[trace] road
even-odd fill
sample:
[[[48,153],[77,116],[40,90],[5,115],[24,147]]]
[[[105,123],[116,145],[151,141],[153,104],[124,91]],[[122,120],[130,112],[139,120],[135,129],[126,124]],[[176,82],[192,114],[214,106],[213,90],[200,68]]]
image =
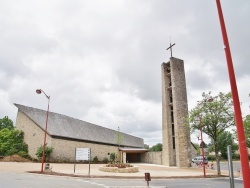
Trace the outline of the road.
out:
[[[142,178],[141,180],[137,179],[92,179],[54,176],[34,174],[21,173],[7,172],[0,172],[0,187],[3,188],[56,188],[142,188],[146,187],[146,183]],[[208,178],[206,179],[201,178],[197,179],[167,179],[153,180],[149,182],[150,187],[153,188],[201,188],[226,188],[230,187],[228,178]],[[238,179],[235,179],[235,188],[243,188],[242,180]]]
[[[241,169],[241,166],[240,161],[233,161],[233,171],[236,172]],[[220,166],[221,170],[228,170],[228,162],[220,162]],[[217,166],[215,161],[214,164],[214,169],[217,169]]]

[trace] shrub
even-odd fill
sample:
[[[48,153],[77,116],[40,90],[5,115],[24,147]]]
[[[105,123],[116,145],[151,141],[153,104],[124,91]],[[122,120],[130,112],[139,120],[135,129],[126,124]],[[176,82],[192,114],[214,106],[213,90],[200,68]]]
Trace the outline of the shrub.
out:
[[[108,158],[106,156],[103,160],[104,163],[108,163]]]
[[[23,151],[20,151],[16,154],[27,159],[31,159],[31,158],[28,153]]]
[[[45,161],[49,160],[49,158],[53,150],[53,148],[51,147],[47,147],[46,145],[45,150]],[[37,150],[36,154],[35,155],[39,158],[37,159],[41,159],[43,154],[43,146],[40,146]]]
[[[95,163],[98,163],[99,161],[97,156],[96,155],[93,159],[94,164]]]
[[[6,156],[10,156],[15,154],[19,151],[15,148],[12,148],[7,151],[6,152]]]
[[[215,161],[215,156],[207,156],[208,160],[211,161]]]
[[[236,153],[232,154],[232,159],[237,160],[241,159],[240,158],[240,155],[238,154],[234,154]]]
[[[134,166],[129,164],[125,163],[127,164],[122,163],[118,163],[114,164],[112,163],[110,163],[105,166],[107,167],[112,167],[123,168],[132,167]]]
[[[115,153],[111,153],[110,155],[110,159],[112,162],[115,161],[115,157],[116,157]]]

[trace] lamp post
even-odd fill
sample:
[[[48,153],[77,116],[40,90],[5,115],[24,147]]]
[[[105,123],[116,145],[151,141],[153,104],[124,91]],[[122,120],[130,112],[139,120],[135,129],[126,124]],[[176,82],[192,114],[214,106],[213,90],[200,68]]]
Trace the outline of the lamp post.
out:
[[[49,96],[41,89],[37,89],[36,92],[38,94],[44,93],[48,100],[48,106],[46,116],[46,124],[44,138],[43,151],[42,156],[42,160],[41,171],[43,174],[44,168],[45,152],[46,140],[47,131],[48,121],[49,105],[50,100],[50,96]]]
[[[202,152],[202,157],[203,169],[204,177],[206,177],[206,173],[204,159],[204,143],[202,133],[202,119],[201,114],[199,114],[199,118],[200,130],[200,134],[197,134],[198,141],[199,140],[201,140]],[[208,103],[213,101],[213,98],[211,97],[207,99],[202,101],[196,101],[198,102],[198,106],[202,105],[200,104]],[[199,138],[200,137],[202,138]]]
[[[197,136],[198,140],[201,140],[202,152],[202,161],[203,171],[204,177],[206,177],[206,173],[204,159],[204,144],[202,134],[202,119],[200,115],[199,118],[200,123],[199,121],[200,125],[200,135],[198,132]]]

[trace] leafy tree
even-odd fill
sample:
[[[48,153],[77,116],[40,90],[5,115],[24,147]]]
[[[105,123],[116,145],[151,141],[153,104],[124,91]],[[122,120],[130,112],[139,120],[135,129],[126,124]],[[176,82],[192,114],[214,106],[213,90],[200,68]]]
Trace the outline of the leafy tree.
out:
[[[144,145],[144,149],[149,149],[149,145],[145,144]]]
[[[51,147],[46,146],[45,149],[45,161],[48,161],[51,154],[53,150],[53,148]],[[41,159],[43,154],[43,145],[41,145],[37,150],[36,154],[35,155],[39,158],[37,159]]]
[[[214,152],[214,144],[213,143],[209,143],[208,146],[209,153]]]
[[[0,130],[0,155],[7,156],[15,154],[17,154],[20,152],[28,153],[28,146],[23,141],[23,137],[24,133],[22,131],[13,129],[3,128],[5,129]]]
[[[149,150],[152,151],[162,151],[162,144],[160,143],[157,144],[152,146]]]
[[[247,147],[250,148],[250,115],[247,115],[243,122],[245,134]]]
[[[5,128],[10,129],[14,129],[13,122],[12,120],[8,118],[8,116],[3,117],[5,118],[0,119],[0,130],[4,129]]]
[[[232,154],[233,156],[235,152],[238,148],[238,146],[235,142],[234,144],[234,138],[233,134],[228,131],[226,131],[222,133],[218,136],[217,140],[218,142],[218,149],[221,153],[221,156],[225,159],[227,159],[227,146],[230,145],[231,145]]]
[[[189,114],[189,119],[191,131],[193,131],[199,129],[202,124],[202,131],[208,135],[211,139],[213,144],[214,144],[215,155],[217,166],[217,172],[219,175],[221,174],[220,167],[219,151],[218,140],[218,136],[222,133],[228,128],[234,125],[234,113],[232,104],[231,95],[230,93],[225,94],[220,92],[217,96],[213,97],[211,96],[211,92],[207,93],[203,93],[201,102],[198,103],[196,107],[191,110]]]
[[[200,145],[197,143],[192,143],[192,145],[193,145],[195,149],[197,154],[200,154]]]

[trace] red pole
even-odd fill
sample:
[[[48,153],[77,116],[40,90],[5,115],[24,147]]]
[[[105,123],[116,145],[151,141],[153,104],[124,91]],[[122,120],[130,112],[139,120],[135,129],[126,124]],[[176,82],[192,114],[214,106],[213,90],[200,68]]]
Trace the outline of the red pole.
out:
[[[46,116],[46,125],[45,129],[44,142],[43,148],[42,159],[41,171],[43,174],[44,168],[45,155],[46,141],[47,130],[48,124],[48,117],[49,109],[50,95],[48,98],[48,106]]]
[[[222,34],[227,63],[230,82],[232,95],[235,114],[235,116],[237,131],[239,146],[240,154],[241,166],[243,178],[244,188],[250,188],[250,172],[249,167],[248,154],[246,144],[244,129],[242,119],[240,104],[238,94],[236,82],[233,65],[228,39],[225,25],[221,6],[220,1],[221,0],[216,0],[220,23]]]
[[[204,160],[204,145],[202,133],[202,120],[200,116],[200,131],[201,137],[202,151],[203,162],[202,166],[203,164],[203,169],[204,177],[206,177],[205,165]]]

